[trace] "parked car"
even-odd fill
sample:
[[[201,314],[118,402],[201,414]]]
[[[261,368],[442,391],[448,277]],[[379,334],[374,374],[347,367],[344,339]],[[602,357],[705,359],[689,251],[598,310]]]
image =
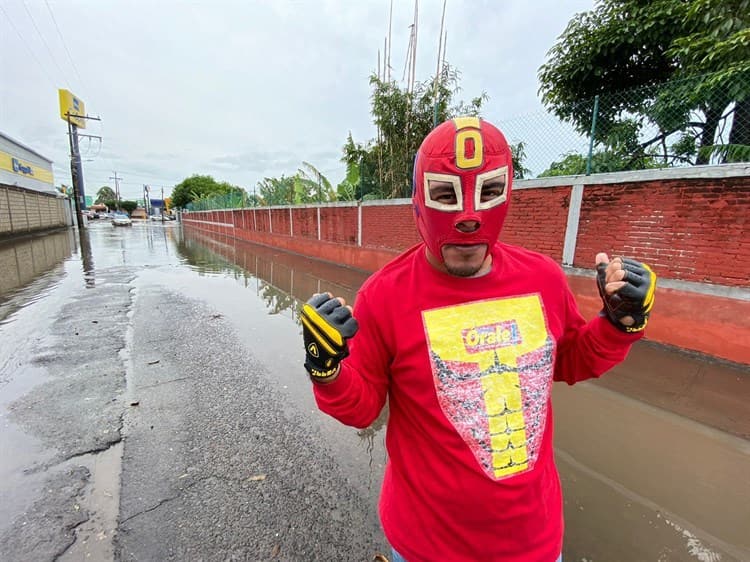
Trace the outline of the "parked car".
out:
[[[132,226],[132,221],[130,217],[126,213],[122,212],[115,212],[112,221],[113,226]]]

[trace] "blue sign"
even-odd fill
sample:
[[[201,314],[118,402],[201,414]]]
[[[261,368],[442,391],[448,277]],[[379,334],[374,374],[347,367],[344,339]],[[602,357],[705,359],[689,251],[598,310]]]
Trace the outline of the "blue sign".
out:
[[[32,176],[34,175],[32,167],[22,164],[17,158],[12,158],[12,167],[14,172]]]

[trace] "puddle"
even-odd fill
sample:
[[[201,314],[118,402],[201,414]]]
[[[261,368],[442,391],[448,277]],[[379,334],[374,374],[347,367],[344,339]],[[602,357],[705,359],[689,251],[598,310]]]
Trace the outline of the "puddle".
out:
[[[557,384],[554,393],[556,443],[567,504],[567,548],[590,560],[604,560],[602,545],[621,545],[615,552],[633,551],[632,560],[656,559],[655,554],[665,548],[672,552],[683,552],[687,545],[682,529],[692,534],[705,550],[722,554],[724,560],[750,559],[750,538],[747,525],[750,520],[750,482],[745,476],[750,469],[750,442],[586,382],[572,387]],[[666,525],[667,520],[680,521],[681,530]],[[671,560],[689,560],[675,555]]]
[[[116,530],[119,507],[120,479],[123,443],[121,442],[100,453],[82,456],[59,466],[62,468],[76,466],[85,466],[90,472],[89,481],[80,500],[80,508],[90,513],[91,517],[76,529],[76,539],[72,546],[56,560],[60,562],[80,562],[86,560],[105,562],[114,560],[114,546],[113,542]]]
[[[25,469],[44,458],[48,459],[52,457],[52,452],[46,450],[38,439],[24,432],[14,424],[7,421],[7,417],[3,416],[0,420],[0,449],[3,453],[0,457],[0,537],[11,527],[14,520],[31,506],[39,494],[47,477],[43,472],[34,472],[26,473]]]

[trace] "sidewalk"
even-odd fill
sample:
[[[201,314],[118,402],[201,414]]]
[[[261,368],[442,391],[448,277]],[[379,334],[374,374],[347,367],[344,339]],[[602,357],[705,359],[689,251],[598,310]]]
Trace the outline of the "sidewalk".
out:
[[[741,364],[750,365],[750,301],[657,286],[655,305],[645,335],[648,340],[702,353]],[[601,310],[601,303],[592,274],[589,276],[569,273],[568,279],[584,318],[589,318]]]

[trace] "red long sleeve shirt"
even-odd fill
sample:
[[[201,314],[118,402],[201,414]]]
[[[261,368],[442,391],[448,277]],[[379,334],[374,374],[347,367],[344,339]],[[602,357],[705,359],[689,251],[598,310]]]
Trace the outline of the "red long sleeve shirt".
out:
[[[623,360],[638,335],[625,334],[599,316],[587,324],[580,315],[562,269],[549,258],[521,248],[498,243],[494,246],[492,271],[479,278],[458,278],[434,269],[426,260],[423,244],[410,249],[368,279],[357,296],[353,312],[361,327],[350,343],[350,353],[334,383],[313,387],[319,408],[347,425],[366,428],[377,416],[389,397],[389,416],[386,434],[388,456],[380,502],[380,518],[389,543],[409,561],[555,561],[562,549],[563,525],[561,487],[553,456],[550,390],[553,380],[572,383],[598,376]]]

